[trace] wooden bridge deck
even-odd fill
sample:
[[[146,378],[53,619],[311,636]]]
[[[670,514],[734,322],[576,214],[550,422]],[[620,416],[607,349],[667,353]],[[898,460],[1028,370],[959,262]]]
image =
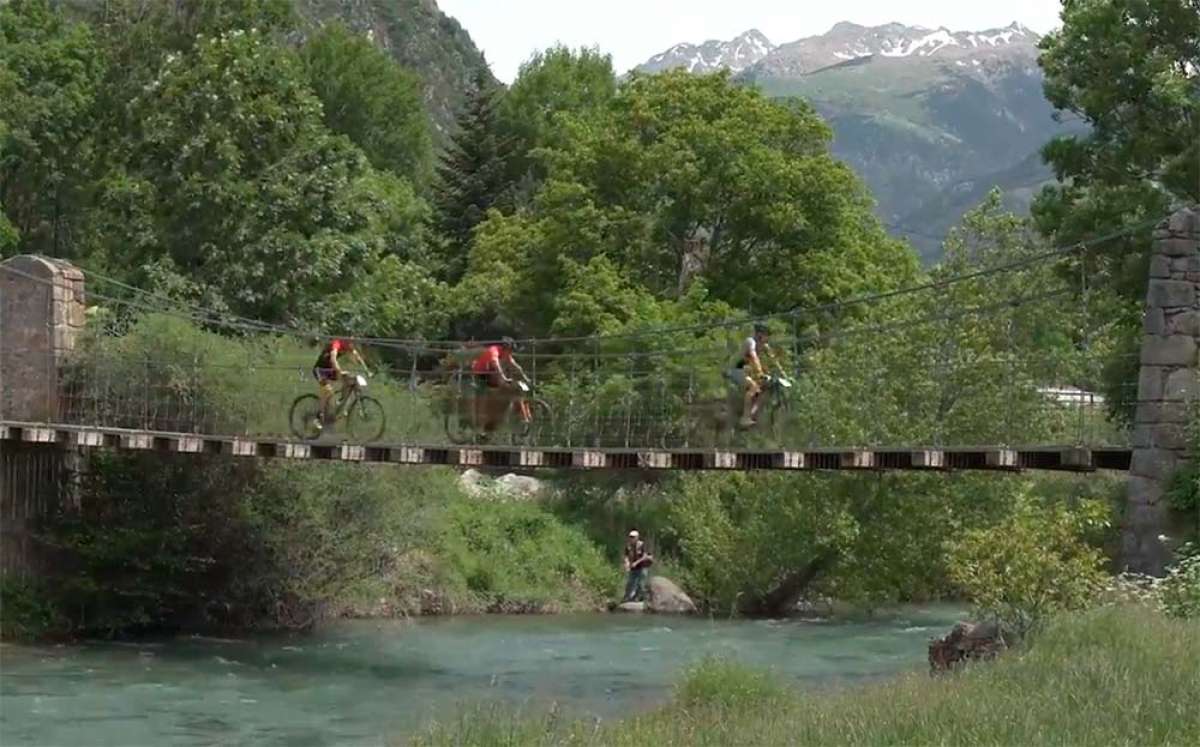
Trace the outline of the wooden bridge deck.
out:
[[[786,470],[906,470],[943,471],[967,470],[1010,471],[1029,469],[1083,472],[1097,470],[1129,470],[1132,449],[1064,446],[1017,447],[1001,446],[953,447],[869,447],[761,450],[731,449],[557,448],[552,447],[333,443],[305,442],[262,436],[233,436],[203,435],[67,425],[0,421],[0,440],[74,448],[94,448],[191,454],[223,454],[237,457],[335,461],[411,465],[439,465],[533,469],[547,469]]]

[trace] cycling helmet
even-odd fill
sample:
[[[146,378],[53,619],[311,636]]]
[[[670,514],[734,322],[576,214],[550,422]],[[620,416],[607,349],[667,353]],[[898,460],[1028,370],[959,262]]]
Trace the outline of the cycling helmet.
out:
[[[754,324],[754,334],[762,334],[766,335],[770,333],[769,327],[765,323],[759,322]]]
[[[501,345],[513,351],[517,351],[518,347],[514,339],[508,336],[506,336],[501,339]]]

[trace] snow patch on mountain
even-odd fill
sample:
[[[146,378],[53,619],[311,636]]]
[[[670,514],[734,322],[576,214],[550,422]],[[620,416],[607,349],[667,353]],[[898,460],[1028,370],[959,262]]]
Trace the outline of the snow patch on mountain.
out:
[[[725,68],[737,73],[755,66],[785,74],[801,75],[841,62],[876,56],[887,58],[932,58],[965,59],[1011,54],[1033,54],[1040,36],[1020,23],[1014,23],[1004,28],[979,31],[951,31],[944,27],[933,29],[896,23],[870,27],[842,21],[824,34],[775,46],[758,30],[751,30],[727,42],[710,40],[700,45],[682,43],[652,57],[637,69],[652,72],[681,67],[695,73],[706,73]]]
[[[693,73],[702,74],[724,69],[739,72],[764,59],[776,48],[764,34],[756,29],[752,29],[729,41],[709,40],[701,44],[681,43],[653,56],[637,68],[645,72],[657,72],[668,69],[683,68]]]

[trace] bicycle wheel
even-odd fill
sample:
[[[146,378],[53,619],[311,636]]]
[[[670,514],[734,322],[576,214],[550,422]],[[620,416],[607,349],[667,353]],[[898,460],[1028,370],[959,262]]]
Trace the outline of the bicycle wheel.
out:
[[[778,442],[784,437],[790,408],[786,400],[780,397],[775,397],[769,404],[769,428],[771,436]]]
[[[322,432],[320,424],[320,401],[316,394],[306,394],[298,397],[293,401],[289,413],[289,423],[292,434],[297,438],[305,440],[312,440],[318,438]]]
[[[473,437],[471,430],[467,427],[459,413],[457,407],[446,410],[444,417],[444,430],[449,441],[454,444],[465,444],[471,441]]]
[[[383,435],[386,424],[386,417],[384,409],[381,403],[372,397],[363,395],[359,397],[352,405],[347,412],[347,429],[354,441],[360,443],[367,443],[379,440]]]
[[[520,424],[520,437],[523,444],[530,445],[537,443],[547,434],[551,431],[553,412],[552,407],[543,399],[534,399],[529,402],[532,417],[530,422]]]

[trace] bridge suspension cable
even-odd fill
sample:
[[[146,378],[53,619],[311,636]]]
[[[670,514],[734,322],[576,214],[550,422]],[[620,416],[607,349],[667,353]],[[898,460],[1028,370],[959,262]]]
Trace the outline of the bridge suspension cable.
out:
[[[806,315],[826,313],[923,292],[943,290],[954,285],[1000,273],[1010,272],[1091,248],[1146,229],[1163,220],[1161,216],[1121,228],[1084,241],[1040,252],[1031,256],[909,286],[763,315],[739,317],[693,324],[657,327],[610,334],[532,338],[520,338],[518,342],[542,347],[567,345],[573,343],[597,343],[609,341],[633,341],[665,335],[733,328],[759,322],[796,319]],[[337,335],[314,329],[305,330],[225,313],[133,286],[95,271],[83,269],[85,276],[159,303],[158,305],[89,289],[89,296],[108,302],[147,312],[173,316],[191,322],[240,332],[276,334],[310,340],[340,338],[415,354],[446,354],[476,341],[456,339],[428,340],[415,338],[374,337],[349,334]],[[4,269],[37,282],[49,282],[44,279],[26,275],[12,268]],[[571,356],[571,352],[541,355]],[[585,357],[592,354],[587,352],[576,354]],[[191,311],[179,310],[180,305]]]

